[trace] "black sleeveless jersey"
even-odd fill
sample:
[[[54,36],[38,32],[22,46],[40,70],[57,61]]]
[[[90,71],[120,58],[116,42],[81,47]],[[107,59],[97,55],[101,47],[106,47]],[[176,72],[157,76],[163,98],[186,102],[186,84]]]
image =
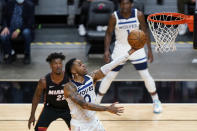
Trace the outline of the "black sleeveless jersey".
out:
[[[45,100],[45,104],[46,106],[50,106],[58,109],[67,109],[69,110],[68,104],[66,100],[65,101],[64,92],[64,86],[68,81],[68,80],[65,75],[64,79],[58,84],[52,82],[54,81],[51,80],[51,76],[49,72],[45,77],[46,81],[46,85]]]

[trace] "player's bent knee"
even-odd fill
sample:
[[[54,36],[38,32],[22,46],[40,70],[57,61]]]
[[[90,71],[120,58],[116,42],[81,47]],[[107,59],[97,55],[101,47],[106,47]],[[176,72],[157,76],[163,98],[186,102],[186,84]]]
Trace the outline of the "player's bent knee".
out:
[[[149,93],[153,93],[156,92],[156,88],[154,79],[153,79],[148,70],[149,69],[144,69],[146,70],[140,70],[139,73],[141,77],[144,81],[147,89]]]

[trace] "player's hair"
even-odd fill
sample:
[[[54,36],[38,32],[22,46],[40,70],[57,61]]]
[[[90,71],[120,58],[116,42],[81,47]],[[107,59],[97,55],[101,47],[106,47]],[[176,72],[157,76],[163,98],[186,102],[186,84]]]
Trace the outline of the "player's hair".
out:
[[[65,75],[70,79],[72,79],[72,76],[71,69],[75,60],[77,59],[75,58],[70,59],[66,64],[65,67]]]
[[[65,54],[64,56],[61,52],[59,53],[54,52],[54,53],[49,54],[47,58],[46,59],[47,62],[50,63],[52,62],[52,60],[56,59],[60,58],[58,59],[65,60]]]
[[[128,0],[132,3],[133,3],[133,0]],[[122,0],[119,0],[119,2],[120,4]]]

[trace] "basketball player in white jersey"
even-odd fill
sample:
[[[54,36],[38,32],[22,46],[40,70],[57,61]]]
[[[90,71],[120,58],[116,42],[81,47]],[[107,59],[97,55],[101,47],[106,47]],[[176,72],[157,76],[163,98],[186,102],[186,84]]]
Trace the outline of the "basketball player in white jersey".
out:
[[[95,102],[96,104],[95,84],[98,80],[103,78],[108,72],[117,66],[121,63],[126,61],[131,54],[136,50],[132,49],[131,50],[120,57],[119,57],[113,61],[107,64],[87,75],[87,69],[81,60],[74,58],[68,61],[65,67],[65,71],[67,75],[70,79],[70,82],[65,85],[64,90],[64,95],[67,101],[69,106],[72,119],[71,120],[71,131],[105,131],[102,125],[98,119],[95,114],[96,112],[94,111],[107,111],[118,115],[123,112],[123,107],[115,107],[115,103],[109,106],[96,105]]]
[[[134,29],[140,29],[144,31],[148,37],[147,45],[148,49],[148,58],[151,63],[153,61],[153,57],[152,53],[150,40],[148,30],[147,32],[147,27],[145,22],[143,13],[134,8],[132,8],[133,0],[120,0],[120,11],[115,11],[110,18],[108,26],[105,37],[105,48],[104,59],[107,64],[110,60],[110,53],[109,49],[111,41],[111,39],[113,31],[115,31],[115,39],[116,37],[115,46],[113,52],[111,56],[112,60],[123,54],[124,54],[131,48],[128,43],[127,38],[130,31]],[[139,73],[142,79],[144,80],[146,88],[151,95],[153,102],[153,110],[155,113],[159,113],[162,111],[161,102],[160,102],[157,94],[156,89],[155,83],[148,70],[147,63],[147,59],[144,48],[143,48],[139,50],[138,50],[133,54],[129,58],[130,61],[134,66]],[[102,81],[99,88],[99,92],[97,96],[97,102],[100,103],[104,95],[107,91],[110,86],[111,82],[115,79],[119,72],[122,67],[123,67],[124,63],[122,63],[122,64],[115,68],[109,73],[108,73]]]

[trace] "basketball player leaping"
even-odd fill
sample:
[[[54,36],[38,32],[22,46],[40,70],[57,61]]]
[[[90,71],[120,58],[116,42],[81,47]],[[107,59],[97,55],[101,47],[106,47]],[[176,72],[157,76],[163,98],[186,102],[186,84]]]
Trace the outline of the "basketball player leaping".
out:
[[[64,97],[64,89],[63,91],[64,86],[68,81],[67,77],[65,76],[63,71],[62,70],[63,65],[63,61],[66,57],[61,53],[51,53],[47,58],[46,60],[50,65],[52,72],[47,74],[47,75],[39,80],[32,102],[32,106],[31,113],[28,123],[28,127],[30,130],[32,121],[34,126],[35,118],[35,112],[38,104],[43,93],[44,91],[44,102],[45,100],[44,106],[37,123],[35,127],[35,131],[46,131],[48,127],[51,123],[52,122],[59,118],[62,118],[68,126],[70,129],[70,122],[71,118],[70,111],[68,104]]]
[[[150,41],[149,34],[147,30],[147,27],[145,22],[143,13],[134,8],[132,8],[133,2],[133,0],[120,0],[120,11],[115,11],[110,18],[108,26],[105,37],[105,51],[104,55],[105,61],[107,64],[110,60],[110,53],[109,49],[111,40],[111,37],[114,30],[116,38],[115,45],[111,58],[114,59],[118,57],[118,56],[125,53],[131,48],[128,43],[127,38],[130,31],[134,29],[140,29],[144,31],[148,37],[147,45],[148,49],[148,58],[151,63],[153,60],[153,58]],[[148,70],[147,64],[147,60],[144,48],[141,49],[136,51],[133,55],[129,57],[129,59],[139,73],[141,77],[144,81],[145,85],[153,100],[153,105],[155,114],[156,113],[160,113],[162,110],[161,104],[157,95],[155,83]],[[100,84],[99,93],[97,96],[97,102],[100,103],[103,97],[103,96],[107,91],[110,86],[111,83],[115,78],[118,74],[121,68],[123,67],[124,63],[122,63],[122,64],[115,68],[109,73],[107,74]]]
[[[109,63],[103,66],[99,69],[94,71],[88,75],[87,74],[87,69],[83,63],[79,60],[75,58],[72,59],[68,61],[65,67],[66,73],[70,79],[71,81],[65,85],[64,90],[64,94],[69,106],[71,113],[72,118],[71,121],[71,131],[104,131],[104,129],[102,125],[98,119],[95,115],[96,111],[107,111],[112,113],[117,114],[123,113],[123,107],[115,107],[115,103],[109,106],[95,105],[96,100],[96,96],[94,86],[97,81],[102,78],[111,70],[117,66],[121,63],[126,61],[128,59],[129,55],[133,53],[135,50],[133,49],[128,51],[130,53],[126,53],[120,57]]]

